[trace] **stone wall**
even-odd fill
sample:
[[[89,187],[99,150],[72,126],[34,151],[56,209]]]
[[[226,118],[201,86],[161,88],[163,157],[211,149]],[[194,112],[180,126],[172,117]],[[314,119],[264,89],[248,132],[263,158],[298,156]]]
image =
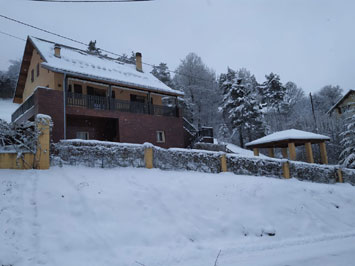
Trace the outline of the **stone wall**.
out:
[[[126,144],[107,142],[72,140],[68,140],[66,141],[61,141],[52,145],[52,165],[61,165],[65,164],[70,165],[82,165],[90,167],[100,167],[104,168],[123,167],[145,167],[144,156],[144,145]]]
[[[166,149],[154,146],[150,144],[130,144],[96,141],[68,140],[53,144],[52,165],[83,165],[91,167],[101,167],[105,168],[118,167],[147,167],[144,155],[146,149],[152,149],[153,157],[153,167],[164,170],[187,170],[211,173],[218,173],[222,171],[222,156],[226,157],[227,171],[240,175],[251,175],[284,178],[283,165],[289,163],[290,177],[320,183],[334,183],[340,180],[337,172],[339,166],[322,165],[291,161],[284,159],[280,159],[253,157],[245,157],[233,154],[226,154],[222,152],[217,152],[176,148]],[[355,170],[349,169],[342,169],[343,181],[350,184],[355,185]]]

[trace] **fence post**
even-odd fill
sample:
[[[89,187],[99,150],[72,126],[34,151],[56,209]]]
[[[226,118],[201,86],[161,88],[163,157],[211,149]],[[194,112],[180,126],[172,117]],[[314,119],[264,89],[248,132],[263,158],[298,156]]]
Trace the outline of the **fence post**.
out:
[[[227,164],[226,155],[224,154],[222,154],[220,158],[221,160],[221,172],[227,172]]]
[[[336,180],[340,183],[343,183],[343,177],[341,168],[338,168],[336,173],[338,178],[337,179],[339,180]]]
[[[287,161],[282,164],[283,175],[285,179],[289,179],[290,177],[290,175],[289,162]]]
[[[145,145],[144,154],[145,167],[149,169],[152,169],[153,167],[153,150],[152,146]]]
[[[37,131],[39,134],[37,142],[37,147],[35,157],[35,168],[38,169],[49,169],[50,165],[50,131],[51,117],[46,115],[38,114],[35,121]]]

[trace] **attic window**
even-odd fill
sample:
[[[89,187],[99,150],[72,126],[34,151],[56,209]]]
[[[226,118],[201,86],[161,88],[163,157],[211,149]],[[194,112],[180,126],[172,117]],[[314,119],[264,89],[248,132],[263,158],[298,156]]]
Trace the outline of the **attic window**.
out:
[[[39,62],[36,67],[36,76],[38,77],[40,73],[40,67]]]
[[[32,69],[31,72],[31,82],[34,82],[34,69]]]

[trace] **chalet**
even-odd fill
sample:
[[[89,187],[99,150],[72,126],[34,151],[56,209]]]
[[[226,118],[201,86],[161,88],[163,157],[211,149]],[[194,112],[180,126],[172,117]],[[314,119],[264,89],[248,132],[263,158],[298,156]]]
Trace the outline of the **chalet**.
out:
[[[339,117],[343,115],[344,114],[355,114],[355,90],[351,89],[333,106],[330,109],[327,113],[328,114],[332,116]]]
[[[13,101],[20,104],[19,108],[12,114],[12,121],[18,123],[32,119],[39,113],[51,115],[53,121],[52,138],[54,142],[64,139],[90,139],[132,143],[140,143],[149,142],[162,147],[186,147],[186,131],[183,126],[183,119],[177,103],[177,97],[184,96],[182,92],[170,88],[156,78],[142,66],[142,57],[141,53],[136,53],[136,64],[123,63],[107,56],[33,37],[28,37],[25,48],[19,77]]]

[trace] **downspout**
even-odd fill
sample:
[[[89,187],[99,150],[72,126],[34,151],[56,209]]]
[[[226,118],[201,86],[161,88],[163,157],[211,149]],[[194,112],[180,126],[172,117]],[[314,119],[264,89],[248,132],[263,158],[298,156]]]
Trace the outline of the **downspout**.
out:
[[[66,138],[66,130],[67,126],[66,117],[66,97],[67,83],[66,85],[67,81],[66,82],[67,78],[67,77],[66,73],[64,73],[63,84],[63,105],[64,109],[63,114],[64,112],[63,123],[64,137],[64,141]]]

